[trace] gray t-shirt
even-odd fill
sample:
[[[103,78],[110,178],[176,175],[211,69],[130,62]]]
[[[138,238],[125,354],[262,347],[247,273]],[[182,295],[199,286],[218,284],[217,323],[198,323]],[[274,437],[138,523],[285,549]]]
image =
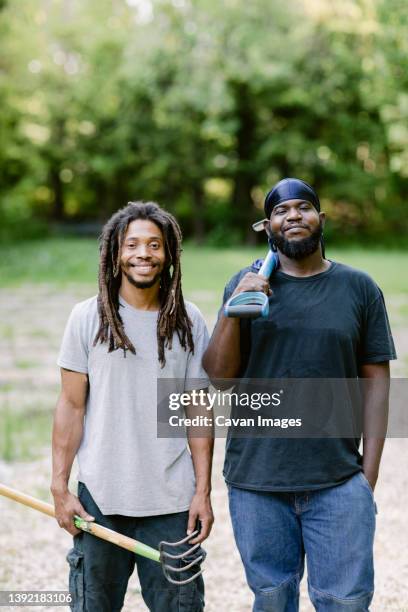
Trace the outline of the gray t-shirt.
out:
[[[87,374],[89,379],[89,393],[87,399],[83,436],[77,456],[79,467],[78,479],[86,485],[103,514],[118,514],[126,516],[151,516],[188,510],[195,488],[194,470],[186,439],[157,438],[157,378],[208,379],[201,365],[202,356],[208,344],[208,334],[204,320],[198,308],[192,303],[186,302],[187,312],[193,324],[194,353],[181,347],[177,334],[173,336],[173,348],[165,350],[166,364],[162,369],[158,361],[156,329],[158,312],[135,309],[120,298],[120,312],[126,332],[136,349],[135,355],[127,351],[125,357],[121,349],[108,353],[107,344],[93,344],[98,328],[97,298],[93,297],[76,305],[73,309],[66,327],[57,364],[63,368]]]

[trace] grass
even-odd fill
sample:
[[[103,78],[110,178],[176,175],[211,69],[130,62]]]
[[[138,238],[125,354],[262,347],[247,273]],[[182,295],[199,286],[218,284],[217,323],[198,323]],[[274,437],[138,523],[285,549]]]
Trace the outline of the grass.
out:
[[[95,283],[97,271],[98,248],[96,240],[70,239],[48,239],[41,241],[29,241],[14,245],[8,244],[0,247],[0,285],[4,287],[18,286],[27,283],[32,284],[49,283],[61,286],[74,283]]]
[[[38,362],[21,359],[17,359],[14,363],[14,364],[17,369],[24,370],[28,370],[36,367],[37,363]]]
[[[0,337],[5,340],[12,340],[14,337],[14,331],[12,326],[8,324],[1,324],[0,327]]]
[[[31,408],[23,413],[15,410],[10,407],[7,402],[3,402],[0,411],[0,458],[6,461],[28,461],[37,457],[39,449],[50,445],[52,411],[48,410]]]
[[[74,284],[88,284],[96,287],[98,256],[97,241],[92,239],[56,238],[0,247],[0,287],[20,286],[24,284],[49,284],[61,287]],[[183,254],[183,277],[186,294],[198,291],[215,291],[219,297],[225,284],[235,272],[255,259],[264,255],[265,248],[248,249],[244,247],[231,249],[199,248],[186,243]],[[385,293],[408,293],[408,275],[404,272],[408,267],[408,252],[382,249],[375,250],[355,249],[331,249],[329,244],[327,249],[328,257],[345,263],[368,272],[382,288]]]

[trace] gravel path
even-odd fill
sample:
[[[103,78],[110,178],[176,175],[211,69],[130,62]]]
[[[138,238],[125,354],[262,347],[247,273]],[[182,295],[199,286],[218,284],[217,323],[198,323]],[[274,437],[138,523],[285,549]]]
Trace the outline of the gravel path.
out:
[[[67,315],[73,303],[92,294],[89,288],[73,288],[57,292],[51,287],[26,287],[17,290],[0,292],[0,327],[1,331],[0,364],[0,419],[4,418],[4,406],[18,406],[19,410],[29,410],[36,406],[42,406],[44,410],[50,409],[55,402],[59,381],[55,361],[60,338]],[[65,590],[67,586],[67,567],[65,556],[71,545],[70,536],[59,529],[55,521],[0,497],[0,518],[3,529],[0,538],[0,590]],[[408,444],[406,439],[389,439],[386,444],[379,483],[376,490],[376,501],[379,509],[375,550],[376,566],[376,595],[371,608],[372,612],[408,612],[408,561],[406,517],[408,502]],[[205,574],[208,612],[247,612],[251,610],[252,597],[246,584],[241,563],[234,545],[228,512],[226,489],[221,476],[224,440],[216,440],[213,501],[216,520],[211,538],[206,544],[208,555]],[[0,481],[45,500],[51,500],[48,490],[50,475],[49,444],[45,444],[38,459],[28,461],[0,462]],[[391,307],[391,320],[395,322],[394,333],[400,358],[393,370],[394,375],[406,376],[408,348],[408,331]],[[130,581],[124,612],[142,612],[146,609],[141,598],[135,572]],[[301,612],[312,611],[303,583],[301,602]],[[31,608],[58,612],[59,607]],[[400,297],[396,295],[395,304],[400,304]]]

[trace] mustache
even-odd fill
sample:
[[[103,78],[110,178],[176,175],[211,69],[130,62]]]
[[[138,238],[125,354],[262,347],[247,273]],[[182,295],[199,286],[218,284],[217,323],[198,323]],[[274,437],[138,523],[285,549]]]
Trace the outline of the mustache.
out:
[[[140,259],[134,262],[126,262],[126,264],[125,264],[127,268],[132,267],[134,267],[146,265],[158,265],[159,261],[150,257],[144,259]]]
[[[302,228],[310,230],[310,229],[309,225],[305,224],[298,223],[294,224],[288,225],[283,228],[282,227],[282,232],[284,232],[290,229],[295,228]]]

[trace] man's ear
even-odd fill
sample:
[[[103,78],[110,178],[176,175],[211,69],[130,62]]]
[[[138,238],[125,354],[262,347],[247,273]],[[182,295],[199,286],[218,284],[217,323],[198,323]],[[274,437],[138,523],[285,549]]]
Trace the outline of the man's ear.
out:
[[[266,231],[268,231],[269,227],[269,219],[265,218],[260,221],[257,222],[252,225],[252,229],[257,232]]]
[[[326,219],[326,214],[323,212],[319,212],[319,217],[322,227],[326,226],[325,225]]]

